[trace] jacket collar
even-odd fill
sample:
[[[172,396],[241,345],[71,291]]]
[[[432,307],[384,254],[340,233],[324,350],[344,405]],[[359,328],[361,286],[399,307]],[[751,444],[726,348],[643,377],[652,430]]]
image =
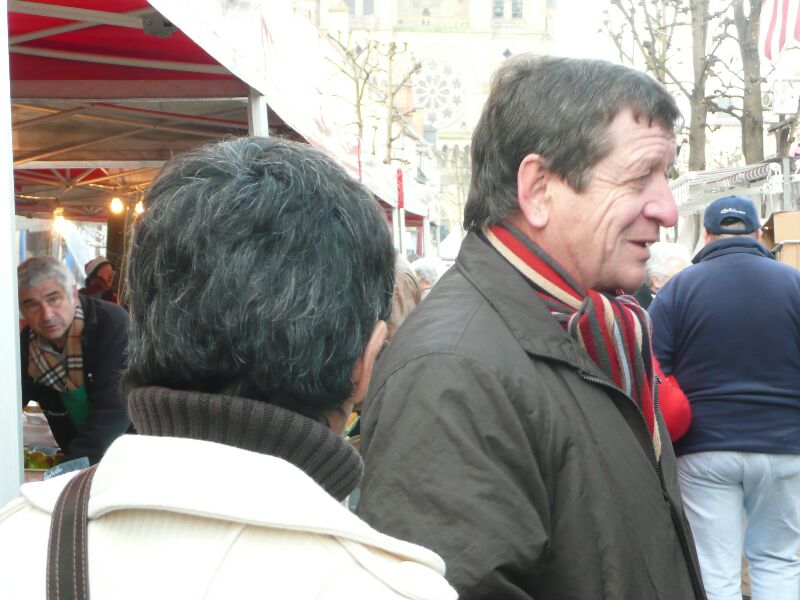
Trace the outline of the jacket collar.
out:
[[[156,510],[276,529],[313,533],[337,537],[346,547],[349,542],[369,545],[405,559],[421,563],[443,574],[445,564],[436,554],[426,549],[377,532],[334,499],[301,470],[279,458],[202,440],[136,435],[124,435],[112,444],[99,464],[92,485],[88,510],[90,521],[119,510]],[[28,501],[40,510],[50,513],[60,493],[72,473],[45,481],[23,485],[21,491]]]
[[[138,432],[145,435],[186,438],[209,441],[278,457],[288,461],[305,472],[337,500],[342,500],[358,485],[364,465],[357,451],[325,425],[297,413],[266,402],[238,397],[159,387],[138,387],[128,393],[128,403],[132,421]]]
[[[97,324],[97,319],[96,300],[78,293],[78,298],[84,314],[84,327],[81,335],[81,339],[84,350],[84,353],[90,342],[89,338],[90,332],[94,331]]]
[[[456,263],[457,267],[496,311],[526,352],[542,358],[561,361],[593,376],[608,381],[608,376],[593,362],[550,313],[529,284],[497,251],[479,238],[473,231],[464,238]]]
[[[739,253],[743,253],[766,257],[774,260],[774,255],[762,244],[753,238],[746,236],[736,237],[718,239],[707,245],[694,257],[692,262],[696,264],[711,259],[730,254]]]

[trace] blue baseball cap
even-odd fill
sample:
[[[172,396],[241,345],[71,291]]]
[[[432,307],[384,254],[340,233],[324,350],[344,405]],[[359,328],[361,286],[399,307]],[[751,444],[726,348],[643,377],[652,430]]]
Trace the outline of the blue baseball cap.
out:
[[[704,218],[704,227],[710,234],[748,234],[760,228],[760,220],[754,203],[749,199],[733,195],[718,198],[706,207]],[[744,224],[745,228],[732,228],[729,224],[723,225],[727,219],[733,219]]]

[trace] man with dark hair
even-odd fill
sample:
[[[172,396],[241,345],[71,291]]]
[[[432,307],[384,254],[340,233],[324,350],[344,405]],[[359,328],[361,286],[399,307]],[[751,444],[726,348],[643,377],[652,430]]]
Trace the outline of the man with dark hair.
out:
[[[69,460],[87,456],[92,464],[96,463],[114,440],[132,427],[126,401],[119,389],[119,380],[126,365],[128,340],[128,314],[119,306],[91,297],[78,295],[72,275],[64,265],[52,257],[32,257],[18,266],[19,305],[27,326],[20,333],[22,398],[24,406],[33,400],[40,405],[55,439]]]
[[[680,114],[671,96],[652,78],[629,68],[600,61],[522,55],[507,62],[498,71],[472,141],[472,180],[464,217],[468,231],[455,264],[408,319],[380,359],[364,410],[362,444],[366,465],[359,514],[379,529],[435,548],[448,562],[448,578],[463,599],[535,599],[682,600],[704,598],[689,528],[683,515],[673,452],[656,403],[648,315],[632,298],[615,295],[617,289],[634,289],[643,283],[649,244],[657,240],[660,226],[672,226],[678,217],[666,176],[675,155],[674,125]]]
[[[89,584],[93,597],[206,599],[254,598],[407,598],[454,599],[455,593],[442,576],[445,564],[432,551],[375,532],[340,504],[361,479],[362,463],[358,453],[340,437],[351,409],[365,394],[376,355],[384,342],[394,280],[392,239],[382,212],[368,191],[322,153],[306,145],[269,138],[243,138],[214,144],[173,160],[145,196],[146,211],[137,221],[126,268],[131,312],[130,361],[125,381],[132,418],[140,435],[119,437],[97,467],[88,495]],[[48,521],[59,493],[88,485],[69,486],[66,477],[23,488],[23,497],[0,514],[0,598],[44,597]]]
[[[737,196],[726,196],[713,201],[704,212],[705,246],[693,260],[694,265],[680,272],[659,292],[650,308],[654,332],[653,349],[665,373],[674,375],[689,399],[693,417],[687,433],[675,443],[680,484],[687,514],[696,542],[703,578],[710,599],[720,600],[741,599],[741,558],[743,550],[748,560],[753,600],[796,600],[800,594],[800,425],[800,271],[781,263],[760,243],[760,222],[753,201]]]

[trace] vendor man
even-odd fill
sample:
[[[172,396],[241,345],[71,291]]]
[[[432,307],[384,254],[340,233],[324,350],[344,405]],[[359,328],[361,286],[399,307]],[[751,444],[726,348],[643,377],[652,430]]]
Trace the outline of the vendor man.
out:
[[[120,306],[91,297],[79,296],[72,274],[53,257],[34,257],[23,262],[18,268],[19,301],[21,312],[27,324],[20,336],[22,395],[23,406],[34,400],[42,407],[56,441],[69,459],[88,457],[91,463],[97,462],[114,439],[132,428],[126,402],[118,387],[120,372],[126,367],[128,342],[128,315]]]

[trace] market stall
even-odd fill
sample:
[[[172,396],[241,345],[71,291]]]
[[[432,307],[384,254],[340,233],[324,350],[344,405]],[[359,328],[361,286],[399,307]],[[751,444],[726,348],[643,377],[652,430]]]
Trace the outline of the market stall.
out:
[[[323,70],[324,56],[334,56],[330,42],[286,0],[243,0],[238,2],[157,0],[48,0],[33,2],[14,0],[7,2],[10,71],[2,80],[7,89],[3,97],[13,122],[13,157],[9,138],[5,164],[14,166],[13,193],[17,215],[50,218],[57,212],[66,219],[96,220],[108,218],[106,210],[112,197],[118,197],[129,215],[145,187],[171,155],[224,136],[245,134],[276,135],[309,142],[332,156],[390,208],[397,208],[397,188],[393,169],[371,156],[362,156],[357,145],[328,120],[334,95]],[[20,479],[19,383],[2,403],[0,418],[8,432],[0,438],[0,472],[6,474],[0,502],[14,496]],[[2,327],[11,324],[14,328],[7,336],[6,355],[17,356],[15,259],[12,253],[3,263],[3,277],[13,285],[4,286]],[[18,359],[5,361],[9,381],[19,380]]]

